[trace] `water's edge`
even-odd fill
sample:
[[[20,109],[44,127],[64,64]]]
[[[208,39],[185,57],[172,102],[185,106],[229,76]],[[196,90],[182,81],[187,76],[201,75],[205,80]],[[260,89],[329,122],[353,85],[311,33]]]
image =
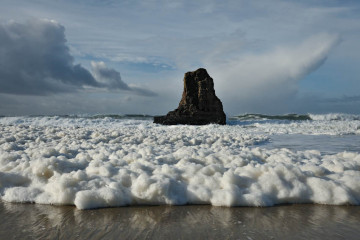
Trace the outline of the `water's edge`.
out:
[[[216,239],[357,239],[360,232],[358,225],[360,218],[360,207],[350,206],[301,205],[286,205],[267,208],[253,208],[245,207],[233,208],[215,207],[199,205],[177,206],[136,206],[82,211],[70,206],[55,206],[32,204],[21,204],[0,202],[0,217],[7,220],[0,222],[0,239],[100,239],[104,238],[111,239]]]

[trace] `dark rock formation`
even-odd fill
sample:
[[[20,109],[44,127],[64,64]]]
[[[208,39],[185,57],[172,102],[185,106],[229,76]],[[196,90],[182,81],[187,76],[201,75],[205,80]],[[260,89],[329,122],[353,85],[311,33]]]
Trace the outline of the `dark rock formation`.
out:
[[[205,68],[200,68],[193,72],[187,72],[184,77],[184,88],[181,101],[180,102],[178,108],[164,116],[154,116],[154,123],[157,123],[167,125],[183,124],[196,125],[203,125],[213,123],[225,125],[226,123],[226,116],[223,110],[222,102],[220,100],[215,94],[213,79],[208,74]]]

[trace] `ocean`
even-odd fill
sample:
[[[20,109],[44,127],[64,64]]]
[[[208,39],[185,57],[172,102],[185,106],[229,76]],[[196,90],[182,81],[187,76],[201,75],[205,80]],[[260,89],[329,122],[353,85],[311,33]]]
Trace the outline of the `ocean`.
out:
[[[33,203],[57,205],[74,205],[78,209],[88,209],[110,207],[144,205],[179,205],[196,204],[229,207],[242,206],[270,207],[275,205],[308,203],[334,205],[360,205],[360,116],[344,114],[309,115],[298,115],[294,114],[275,116],[256,114],[246,114],[229,118],[226,126],[215,125],[197,126],[163,126],[152,123],[152,116],[143,115],[21,116],[0,118],[0,195],[3,202],[18,203]]]

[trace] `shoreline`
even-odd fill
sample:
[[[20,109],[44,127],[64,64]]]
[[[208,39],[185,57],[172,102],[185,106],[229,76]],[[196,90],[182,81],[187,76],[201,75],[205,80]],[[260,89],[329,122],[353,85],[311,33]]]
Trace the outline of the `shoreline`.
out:
[[[72,206],[60,206],[33,204],[11,203],[0,201],[0,217],[7,220],[0,223],[0,239],[39,239],[43,238],[50,239],[56,238],[61,239],[100,239],[104,238],[137,239],[230,239],[320,239],[356,239],[360,231],[358,224],[360,220],[360,206],[342,206],[303,204],[280,205],[272,207],[216,207],[208,205],[162,206],[137,206],[113,208],[105,208],[89,210],[79,210]]]

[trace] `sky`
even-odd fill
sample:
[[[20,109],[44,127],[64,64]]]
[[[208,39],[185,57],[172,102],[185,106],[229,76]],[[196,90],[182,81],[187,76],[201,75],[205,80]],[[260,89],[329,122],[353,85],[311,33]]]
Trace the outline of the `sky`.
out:
[[[286,0],[225,0],[221,1],[211,0],[188,1],[156,0],[139,1],[134,0],[1,0],[0,17],[0,115],[120,114],[164,114],[176,108],[181,98],[184,73],[204,67],[213,79],[217,96],[222,100],[225,113],[229,116],[246,113],[280,114],[291,113],[326,113],[335,112],[360,114],[360,0],[306,0],[300,1]]]

